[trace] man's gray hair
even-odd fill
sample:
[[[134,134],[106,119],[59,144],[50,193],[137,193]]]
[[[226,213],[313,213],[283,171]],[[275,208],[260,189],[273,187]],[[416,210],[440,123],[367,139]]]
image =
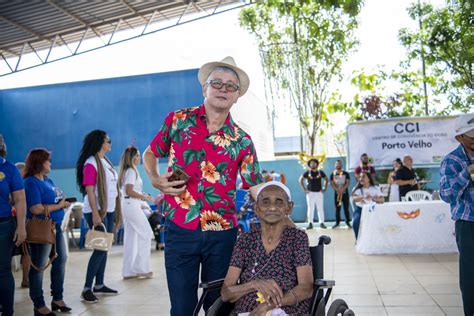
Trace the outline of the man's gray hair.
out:
[[[238,74],[232,69],[228,67],[223,66],[219,66],[215,68],[214,68],[209,74],[206,80],[207,82],[209,79],[209,78],[212,74],[213,73],[217,71],[222,72],[229,73],[233,75],[237,78],[239,84],[240,84],[240,80]]]

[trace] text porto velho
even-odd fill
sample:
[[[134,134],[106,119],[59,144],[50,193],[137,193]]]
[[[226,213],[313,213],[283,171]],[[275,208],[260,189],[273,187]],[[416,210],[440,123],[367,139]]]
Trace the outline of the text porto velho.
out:
[[[415,148],[419,149],[426,148],[430,148],[432,147],[432,143],[428,141],[419,140],[417,141],[409,141],[405,143],[406,142],[400,142],[392,143],[382,142],[382,150],[385,149],[396,149]]]

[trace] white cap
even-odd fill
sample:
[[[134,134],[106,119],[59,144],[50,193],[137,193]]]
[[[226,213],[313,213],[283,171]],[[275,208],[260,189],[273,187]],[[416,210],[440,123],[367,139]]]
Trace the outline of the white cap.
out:
[[[463,114],[457,117],[455,123],[455,134],[456,136],[464,134],[470,137],[474,137],[474,113],[470,113],[466,114]]]
[[[262,191],[262,190],[270,186],[276,186],[284,190],[288,197],[289,201],[292,201],[290,191],[288,187],[282,183],[278,181],[270,181],[265,183],[258,188],[257,195],[257,200],[259,195]]]

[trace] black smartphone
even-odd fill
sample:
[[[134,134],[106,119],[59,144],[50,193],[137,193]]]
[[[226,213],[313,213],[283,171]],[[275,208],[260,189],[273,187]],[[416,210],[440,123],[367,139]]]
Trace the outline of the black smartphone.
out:
[[[75,197],[67,197],[65,200],[68,202],[72,203],[77,202],[77,198]]]
[[[191,177],[187,174],[181,169],[178,168],[174,170],[172,174],[168,179],[169,182],[175,181],[179,181],[181,180],[187,182],[190,178]],[[180,185],[174,186],[174,188],[180,188],[184,186],[184,184]]]

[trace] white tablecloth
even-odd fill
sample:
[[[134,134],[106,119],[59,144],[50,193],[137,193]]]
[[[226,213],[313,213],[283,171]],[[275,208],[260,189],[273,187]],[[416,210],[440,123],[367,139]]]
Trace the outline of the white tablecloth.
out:
[[[356,247],[357,251],[364,254],[393,254],[416,253],[453,253],[457,252],[454,223],[451,219],[450,206],[442,201],[420,201],[418,202],[396,202],[363,206],[359,234]]]

